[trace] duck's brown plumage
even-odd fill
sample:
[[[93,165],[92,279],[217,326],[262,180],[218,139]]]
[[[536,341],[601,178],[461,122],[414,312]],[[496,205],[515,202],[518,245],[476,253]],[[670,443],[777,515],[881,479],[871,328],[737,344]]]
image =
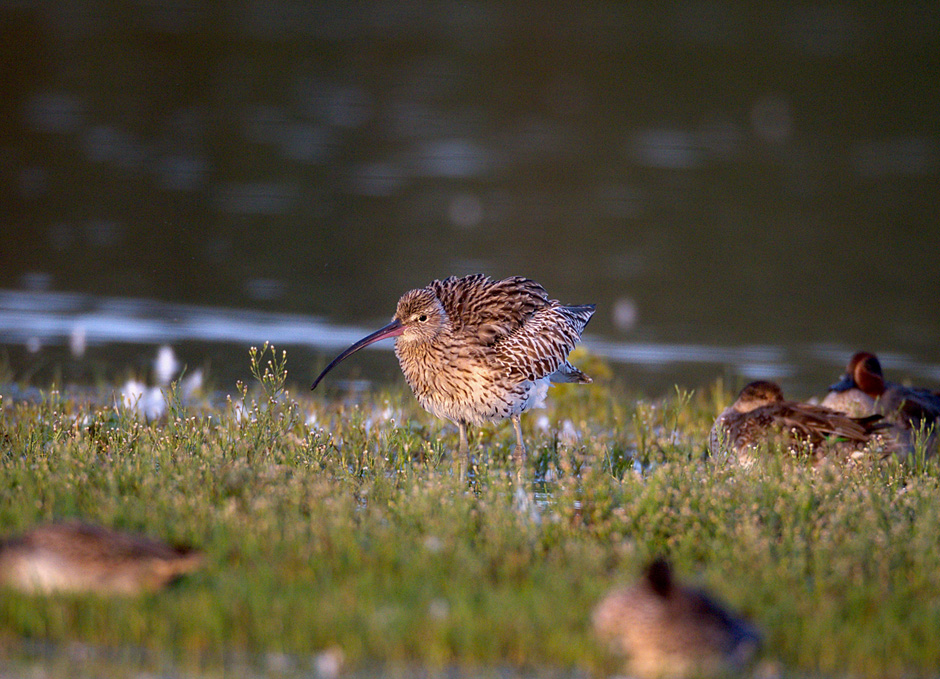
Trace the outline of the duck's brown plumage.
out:
[[[140,535],[112,530],[101,526],[79,522],[67,522],[38,526],[22,534],[0,542],[0,585],[34,593],[65,592],[91,592],[101,594],[131,594],[159,589],[178,577],[199,568],[203,562],[202,554],[187,548],[172,547],[162,542]]]
[[[815,461],[821,459],[835,447],[841,451],[859,449],[869,443],[874,433],[886,427],[879,415],[852,417],[823,406],[785,400],[779,386],[772,382],[757,381],[749,384],[742,390],[734,403],[722,412],[716,420],[710,434],[709,446],[713,455],[726,450],[734,453],[742,463],[750,463],[753,449],[781,438],[786,445],[796,444],[800,449],[809,449]]]
[[[822,404],[831,408],[854,415],[881,414],[894,426],[890,444],[892,451],[903,457],[912,454],[918,445],[923,445],[928,457],[937,453],[940,425],[940,393],[928,389],[908,387],[885,379],[880,362],[875,354],[861,350],[852,356],[840,381],[832,385]]]
[[[751,658],[760,644],[760,635],[751,625],[735,617],[705,592],[684,586],[675,581],[669,563],[662,559],[657,559],[648,565],[641,579],[630,587],[613,591],[598,604],[593,613],[593,624],[596,634],[616,652],[627,657],[627,671],[638,677],[675,677],[698,676],[737,669]]]

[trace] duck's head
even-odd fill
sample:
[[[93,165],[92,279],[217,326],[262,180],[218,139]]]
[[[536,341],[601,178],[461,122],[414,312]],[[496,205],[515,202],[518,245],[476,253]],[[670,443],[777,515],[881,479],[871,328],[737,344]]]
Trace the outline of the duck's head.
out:
[[[745,386],[739,394],[733,406],[735,410],[742,413],[749,412],[757,408],[769,405],[783,401],[783,394],[781,388],[776,383],[768,381],[754,381]]]
[[[885,387],[883,373],[879,360],[873,353],[861,351],[853,355],[849,362],[845,373],[838,382],[829,387],[830,391],[842,392],[855,388],[859,389],[873,398],[877,397],[884,393]]]

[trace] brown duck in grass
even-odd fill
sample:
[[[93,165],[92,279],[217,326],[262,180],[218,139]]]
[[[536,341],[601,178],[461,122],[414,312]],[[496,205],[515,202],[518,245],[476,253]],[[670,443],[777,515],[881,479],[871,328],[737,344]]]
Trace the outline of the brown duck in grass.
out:
[[[77,522],[68,522],[38,526],[22,534],[0,541],[0,585],[30,593],[49,593],[58,592],[127,595],[158,590],[177,578],[200,568],[204,560],[200,553],[187,548],[177,548],[144,536],[112,530],[100,526]]]
[[[702,676],[739,670],[752,658],[760,644],[760,636],[755,628],[730,613],[703,591],[683,586],[675,581],[669,562],[658,558],[648,566],[639,581],[631,587],[610,592],[595,608],[592,619],[595,632],[614,652],[627,658],[627,672],[640,678]]]
[[[862,351],[852,356],[841,379],[830,387],[822,405],[856,416],[879,414],[895,426],[890,434],[893,449],[902,457],[910,456],[921,443],[928,458],[936,454],[938,446],[938,430],[940,426],[940,393],[928,389],[908,387],[885,379],[880,362],[875,354]]]
[[[744,387],[735,401],[718,416],[710,432],[709,447],[712,454],[732,453],[743,466],[753,463],[755,450],[768,444],[780,443],[800,452],[807,452],[815,463],[834,452],[843,455],[856,453],[870,443],[875,433],[890,426],[882,421],[881,415],[870,415],[863,417],[852,417],[823,406],[784,400],[782,391],[776,383],[765,381],[755,381]]]

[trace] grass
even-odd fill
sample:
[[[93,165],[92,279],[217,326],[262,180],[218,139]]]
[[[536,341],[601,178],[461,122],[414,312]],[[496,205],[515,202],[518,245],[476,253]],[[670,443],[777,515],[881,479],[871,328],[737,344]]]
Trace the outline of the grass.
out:
[[[127,409],[86,403],[49,391],[36,403],[3,401],[0,416],[0,525],[8,534],[45,521],[75,517],[197,546],[207,553],[208,567],[164,592],[132,599],[1,594],[0,647],[51,642],[138,649],[202,667],[224,667],[232,655],[310,657],[328,648],[340,648],[349,666],[576,668],[598,674],[617,668],[590,635],[590,609],[610,587],[632,581],[650,556],[667,553],[683,577],[708,588],[764,630],[766,652],[790,673],[872,677],[936,676],[940,661],[940,475],[933,461],[911,469],[888,461],[814,470],[779,453],[746,470],[703,458],[711,421],[732,396],[720,386],[654,401],[637,398],[612,382],[554,389],[549,408],[523,418],[530,455],[521,487],[511,464],[513,434],[508,424],[474,430],[470,443],[480,463],[470,482],[461,479],[456,429],[424,413],[404,387],[358,395],[296,396],[287,390],[286,357],[261,351],[252,353],[253,388],[243,385],[223,407],[185,405],[171,389],[167,417],[149,424]]]

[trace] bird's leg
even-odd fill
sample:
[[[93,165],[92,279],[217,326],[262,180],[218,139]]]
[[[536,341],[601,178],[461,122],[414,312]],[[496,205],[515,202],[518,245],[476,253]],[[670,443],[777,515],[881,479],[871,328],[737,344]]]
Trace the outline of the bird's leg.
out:
[[[521,426],[521,419],[519,414],[514,414],[511,418],[517,439],[517,443],[514,449],[513,457],[518,468],[521,468],[524,464],[526,457],[526,450],[523,438]]]
[[[459,445],[458,452],[460,475],[461,483],[468,477],[472,480],[473,476],[472,461],[469,450],[467,431],[468,427],[464,421],[458,422],[459,434]]]
[[[467,431],[467,424],[462,421],[458,422],[459,432],[459,446],[458,453],[465,458],[469,462],[470,458]]]

